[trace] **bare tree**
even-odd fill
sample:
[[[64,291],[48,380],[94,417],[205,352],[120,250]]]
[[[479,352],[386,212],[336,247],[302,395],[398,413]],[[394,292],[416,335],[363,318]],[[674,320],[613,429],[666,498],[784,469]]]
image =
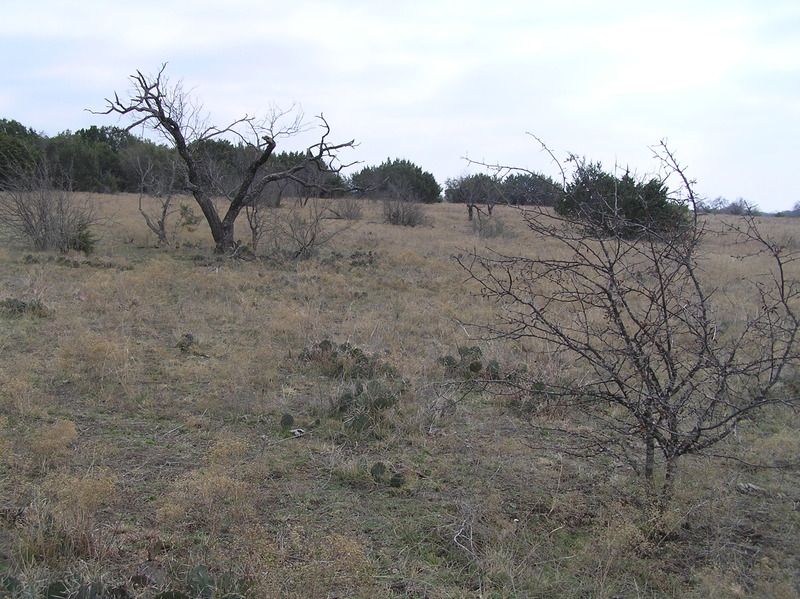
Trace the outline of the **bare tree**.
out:
[[[493,177],[483,173],[478,173],[447,180],[445,195],[447,202],[464,203],[468,211],[468,220],[472,221],[474,217],[474,211],[478,213],[479,219],[483,212],[481,205],[485,205],[486,215],[491,217],[495,204],[505,203],[501,189],[501,177],[497,176]],[[480,164],[480,163],[470,160],[471,164]]]
[[[532,374],[502,383],[525,404],[534,430],[547,432],[538,439],[574,455],[612,458],[641,474],[663,504],[669,499],[682,455],[705,453],[772,404],[799,402],[782,383],[797,365],[800,287],[786,270],[800,255],[761,233],[753,217],[746,217],[742,226],[731,232],[739,259],[747,262],[748,278],[737,282],[736,297],[723,286],[714,289],[700,259],[705,230],[697,218],[693,187],[670,151],[662,143],[658,156],[682,184],[680,201],[694,208],[695,219],[684,219],[673,230],[627,222],[619,230],[639,229],[636,236],[599,235],[576,214],[561,215],[540,207],[519,211],[534,239],[559,246],[540,257],[473,254],[459,261],[486,297],[498,302],[497,321],[477,324],[483,337],[528,340],[538,344],[559,364],[559,375]],[[741,285],[749,286],[749,309],[743,301]]]
[[[296,135],[309,129],[302,115],[289,111],[275,111],[262,122],[248,115],[221,127],[209,124],[180,83],[172,85],[165,76],[166,63],[155,76],[144,75],[139,71],[130,77],[134,87],[129,99],[123,101],[116,93],[113,99],[107,99],[108,107],[99,114],[114,114],[133,118],[129,130],[141,125],[148,126],[160,133],[174,147],[185,165],[184,188],[193,195],[209,225],[216,246],[215,251],[222,253],[235,248],[234,224],[241,211],[258,200],[266,186],[273,181],[298,179],[297,174],[310,165],[324,166],[328,171],[337,172],[346,165],[336,165],[337,151],[354,146],[354,141],[335,144],[328,142],[330,128],[322,115],[318,116],[322,131],[318,142],[308,148],[305,161],[282,171],[264,174],[264,168],[276,147],[279,138]],[[234,180],[223,180],[213,161],[203,160],[202,143],[227,137],[236,139],[251,151],[251,158],[243,168],[236,170]],[[228,199],[227,209],[222,216],[214,202],[214,195],[220,193]]]
[[[295,198],[298,205],[303,207],[307,206],[310,200],[330,193],[341,191],[341,189],[331,189],[327,182],[330,175],[324,168],[320,168],[319,164],[313,163],[306,163],[304,169],[299,172],[296,180],[292,180],[288,190],[283,193]]]
[[[157,237],[161,245],[169,245],[170,239],[168,228],[168,219],[179,211],[173,202],[181,187],[179,182],[182,177],[181,169],[176,156],[163,164],[157,164],[152,158],[143,156],[129,156],[134,170],[139,177],[140,185],[138,204],[139,211],[144,219],[147,226]],[[145,209],[144,202],[146,198],[153,198],[158,202],[155,212]]]

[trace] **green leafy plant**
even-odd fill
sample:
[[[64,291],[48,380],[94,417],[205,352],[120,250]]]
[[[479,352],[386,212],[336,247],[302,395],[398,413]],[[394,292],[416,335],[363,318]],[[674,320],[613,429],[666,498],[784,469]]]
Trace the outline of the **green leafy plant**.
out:
[[[419,166],[407,160],[401,159],[388,160],[378,166],[369,166],[352,175],[352,184],[357,188],[363,188],[365,192],[384,198],[395,198],[399,195],[409,195],[414,197],[414,201],[425,203],[436,203],[440,201],[441,187],[431,173],[423,171]]]
[[[202,223],[202,219],[195,214],[192,208],[186,204],[180,204],[179,211],[179,225],[186,228],[188,231],[192,232],[196,230],[198,226]]]
[[[458,358],[451,355],[447,355],[439,358],[436,362],[445,367],[447,374],[464,380],[487,379],[495,380],[500,379],[502,375],[499,363],[495,360],[491,360],[484,364],[483,352],[479,346],[460,346],[457,351]]]
[[[188,586],[194,596],[199,598],[208,599],[213,596],[215,589],[215,580],[210,574],[208,568],[203,565],[197,565],[188,573]]]
[[[94,234],[90,228],[91,223],[88,219],[84,218],[79,220],[75,226],[75,230],[67,242],[67,249],[73,250],[89,254],[93,252],[95,248],[99,238]]]
[[[396,370],[376,356],[368,354],[361,349],[346,342],[338,345],[326,339],[311,348],[304,348],[299,356],[302,361],[317,363],[323,375],[331,378],[348,379],[370,379],[380,376],[392,377],[396,376]]]
[[[331,404],[331,415],[342,419],[349,430],[358,434],[375,433],[377,428],[384,424],[386,412],[396,406],[404,389],[404,385],[391,385],[382,381],[372,380],[365,384],[359,381],[336,397]]]
[[[0,299],[0,313],[5,315],[14,317],[29,316],[40,318],[46,318],[53,315],[53,310],[44,305],[44,303],[37,299],[27,301],[14,298]]]
[[[281,418],[280,423],[282,430],[287,430],[291,428],[294,424],[295,420],[292,414],[286,413]]]
[[[382,462],[378,461],[370,469],[370,473],[374,480],[378,482],[384,480],[387,470],[386,465]]]
[[[99,599],[110,597],[128,596],[125,586],[111,588],[99,581],[88,581],[80,576],[70,577],[52,581],[43,586],[32,581],[26,581],[14,576],[8,575],[0,577],[0,598],[19,599]]]
[[[354,268],[357,267],[365,267],[373,265],[379,256],[371,251],[366,252],[359,250],[357,250],[350,255],[350,266]]]
[[[572,181],[567,184],[565,191],[554,207],[559,215],[583,223],[589,233],[595,236],[633,238],[645,234],[650,235],[684,229],[689,223],[687,206],[672,199],[664,182],[656,177],[646,181],[638,181],[627,171],[621,177],[604,171],[600,163],[593,163],[573,157],[573,162],[576,166]]]

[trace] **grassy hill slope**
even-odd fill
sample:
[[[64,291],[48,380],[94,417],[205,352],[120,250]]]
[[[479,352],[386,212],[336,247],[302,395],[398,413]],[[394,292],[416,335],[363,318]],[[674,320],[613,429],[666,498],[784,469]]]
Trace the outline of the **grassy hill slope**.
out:
[[[776,409],[763,423],[745,428],[723,448],[742,461],[688,457],[672,505],[654,518],[635,476],[607,465],[531,448],[529,428],[509,400],[464,384],[461,370],[443,367],[439,359],[466,347],[480,347],[483,363],[557,373],[560,367],[542,348],[518,342],[473,340],[461,322],[484,322],[495,307],[476,295],[452,256],[486,248],[518,256],[550,251],[530,245],[514,209],[497,208],[498,237],[480,237],[460,206],[428,206],[428,225],[411,228],[382,224],[380,207],[367,202],[361,221],[327,221],[326,228],[344,228],[310,260],[225,260],[214,257],[206,230],[180,230],[174,247],[158,249],[137,213],[134,195],[97,197],[107,221],[95,256],[58,256],[9,245],[0,249],[0,300],[6,300],[0,319],[0,572],[5,588],[27,597],[54,595],[60,583],[90,599],[93,581],[117,597],[152,597],[171,588],[192,596],[492,598],[533,597],[800,597],[800,498],[798,414]],[[708,237],[706,270],[722,281],[744,276],[721,235]],[[797,222],[765,217],[761,222],[772,234],[789,239]],[[723,217],[709,217],[713,229]]]

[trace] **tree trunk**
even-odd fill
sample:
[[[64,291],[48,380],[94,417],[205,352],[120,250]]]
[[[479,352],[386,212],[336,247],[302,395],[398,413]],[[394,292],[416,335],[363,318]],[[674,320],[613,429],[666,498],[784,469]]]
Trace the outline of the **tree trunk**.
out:
[[[219,239],[215,234],[214,238],[216,243],[215,253],[222,254],[235,248],[236,244],[234,233],[235,231],[235,221],[241,211],[241,207],[232,205],[221,222],[221,233]]]
[[[222,236],[216,242],[214,253],[219,254],[223,254],[228,251],[233,250],[236,246],[234,234],[234,226],[231,222],[229,226],[224,226]]]
[[[678,455],[670,455],[667,460],[665,468],[665,477],[662,489],[662,500],[665,506],[671,500],[674,488],[674,482],[677,476]]]
[[[655,440],[652,435],[646,433],[645,444],[645,457],[644,476],[648,485],[652,485],[655,469]]]
[[[652,424],[652,414],[650,409],[645,409],[638,418],[641,434],[645,443],[645,452],[644,475],[645,481],[648,487],[651,491],[655,472],[655,461],[656,439],[653,433],[649,428]]]
[[[204,192],[195,189],[193,194],[209,226],[214,241],[216,245],[215,252],[220,253],[225,252],[225,247],[226,229],[211,199]],[[230,235],[232,238],[232,230]]]

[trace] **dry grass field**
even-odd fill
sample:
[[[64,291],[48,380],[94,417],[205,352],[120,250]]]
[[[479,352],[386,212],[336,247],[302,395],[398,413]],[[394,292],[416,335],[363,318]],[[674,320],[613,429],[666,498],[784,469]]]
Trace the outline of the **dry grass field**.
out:
[[[23,246],[0,246],[0,300],[22,300],[26,309],[0,313],[0,593],[25,597],[112,597],[429,598],[795,598],[800,596],[800,417],[787,407],[743,428],[720,449],[741,461],[687,457],[671,505],[655,518],[644,504],[639,480],[602,465],[530,448],[527,426],[501,397],[464,389],[438,360],[464,346],[479,346],[484,358],[510,370],[522,364],[547,376],[565,367],[549,360],[546,349],[516,342],[475,340],[461,322],[486,322],[495,306],[477,296],[453,256],[487,248],[516,256],[554,251],[531,245],[515,209],[496,208],[497,237],[477,236],[460,205],[427,206],[428,224],[414,228],[383,225],[379,206],[366,201],[361,221],[326,221],[328,229],[343,228],[316,256],[304,261],[217,259],[205,227],[180,231],[172,248],[158,248],[138,213],[136,196],[96,196],[104,221],[97,251],[91,256],[36,253]],[[703,268],[714,285],[729,289],[748,274],[731,254],[727,235],[708,235]],[[792,245],[800,220],[763,217],[762,228]],[[708,217],[710,231],[722,231],[722,217]],[[747,310],[748,297],[739,297],[732,309]]]

